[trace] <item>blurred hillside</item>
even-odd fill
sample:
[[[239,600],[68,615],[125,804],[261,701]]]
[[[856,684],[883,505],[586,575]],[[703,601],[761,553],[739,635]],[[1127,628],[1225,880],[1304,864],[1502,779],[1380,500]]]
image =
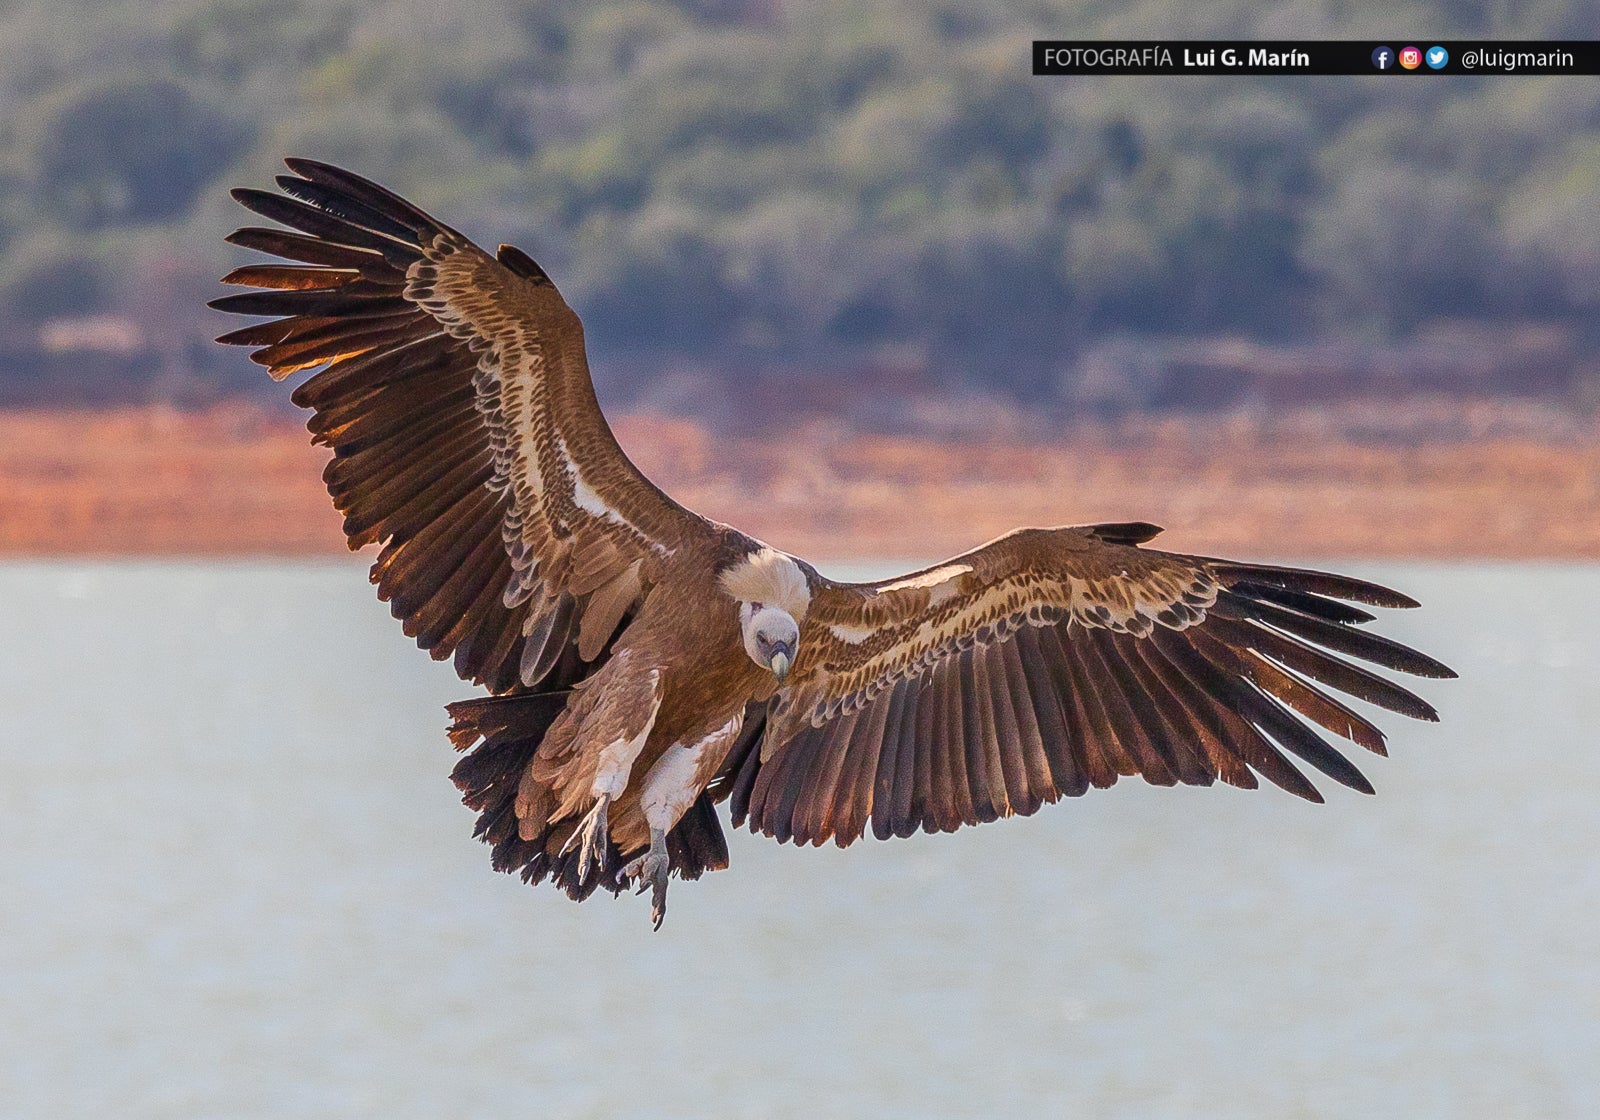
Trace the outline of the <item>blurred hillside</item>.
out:
[[[225,324],[202,306],[237,254],[220,237],[246,218],[225,189],[267,182],[285,153],[339,161],[405,192],[483,242],[513,241],[540,258],[585,319],[603,395],[638,408],[705,414],[708,389],[740,379],[758,410],[776,416],[801,399],[846,408],[870,426],[949,425],[1010,404],[1038,416],[1311,404],[1421,396],[1534,397],[1546,408],[1588,413],[1600,400],[1600,84],[1589,78],[1043,79],[1028,74],[1032,37],[1591,37],[1600,19],[1584,0],[1426,4],[1226,1],[1190,11],[1148,2],[678,0],[674,3],[386,0],[3,0],[0,4],[0,404],[199,403],[271,386],[243,357],[208,344]]]

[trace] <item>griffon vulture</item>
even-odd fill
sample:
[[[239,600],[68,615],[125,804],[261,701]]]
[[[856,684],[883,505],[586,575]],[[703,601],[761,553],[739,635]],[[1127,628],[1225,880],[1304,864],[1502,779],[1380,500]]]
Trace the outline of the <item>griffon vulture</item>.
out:
[[[1371,793],[1367,779],[1311,725],[1383,754],[1383,733],[1334,694],[1343,693],[1417,719],[1437,719],[1427,702],[1354,661],[1436,678],[1454,675],[1440,662],[1359,628],[1375,617],[1352,603],[1411,608],[1413,599],[1367,581],[1314,571],[1143,549],[1159,528],[1139,523],[1020,529],[946,562],[893,580],[837,583],[802,560],[682,507],[636,470],[613,437],[593,392],[579,319],[538,264],[510,245],[493,256],[390,191],[336,166],[293,158],[277,192],[234,190],[243,206],[290,229],[243,227],[229,240],[292,261],[239,267],[225,281],[262,290],[214,300],[216,309],[271,319],[222,335],[279,378],[316,369],[293,393],[315,441],[334,450],[324,477],[352,548],[380,545],[370,579],[417,643],[491,695],[450,705],[450,738],[463,756],[453,773],[498,869],[553,882],[578,901],[599,889],[650,888],[659,927],[670,874],[691,880],[729,860],[714,805],[728,799],[733,823],[797,845],[942,831],[1013,815],[1137,774],[1152,783],[1257,785],[1260,777],[1314,802],[1322,799],[1288,754],[1348,786]]]

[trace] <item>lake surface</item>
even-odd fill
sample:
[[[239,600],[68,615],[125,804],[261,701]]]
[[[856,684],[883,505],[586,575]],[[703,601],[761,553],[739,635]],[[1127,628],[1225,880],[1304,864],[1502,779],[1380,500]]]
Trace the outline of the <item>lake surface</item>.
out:
[[[1420,686],[1444,715],[1437,727],[1388,717],[1392,758],[1360,760],[1380,792],[1369,799],[1321,781],[1330,803],[1315,807],[1275,790],[1117,788],[955,835],[803,851],[739,832],[728,871],[674,887],[664,931],[650,933],[647,899],[599,897],[581,906],[491,871],[452,786],[442,704],[472,692],[406,641],[353,564],[47,564],[0,565],[0,1116],[13,1117],[978,1117],[1591,1117],[1600,1110],[1600,567],[1343,565],[1420,596],[1424,610],[1390,613],[1380,625],[1457,666],[1463,679]]]

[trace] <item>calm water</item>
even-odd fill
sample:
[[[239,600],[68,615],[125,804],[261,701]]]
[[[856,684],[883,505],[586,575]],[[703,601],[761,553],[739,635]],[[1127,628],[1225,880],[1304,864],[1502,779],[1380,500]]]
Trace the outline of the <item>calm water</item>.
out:
[[[802,851],[738,833],[730,871],[674,888],[666,929],[652,936],[642,898],[581,905],[493,873],[449,782],[441,704],[470,692],[404,640],[353,564],[262,566],[0,565],[0,931],[0,1117],[882,1116],[1311,1117],[1581,1117],[1600,1113],[1600,568],[1361,566],[1423,598],[1425,610],[1384,620],[1388,630],[1452,661],[1464,679],[1423,685],[1445,723],[1394,727],[1391,759],[1364,762],[1378,798],[1332,789],[1322,808],[1274,791],[1116,789],[957,835]]]

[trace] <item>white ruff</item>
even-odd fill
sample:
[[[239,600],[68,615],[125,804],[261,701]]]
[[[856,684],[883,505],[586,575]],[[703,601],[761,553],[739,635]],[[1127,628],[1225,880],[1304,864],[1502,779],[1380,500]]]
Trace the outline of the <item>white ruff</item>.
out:
[[[810,602],[809,586],[804,573],[792,557],[766,546],[721,573],[720,582],[728,593],[741,602],[756,603],[781,609],[797,621],[803,619]]]

